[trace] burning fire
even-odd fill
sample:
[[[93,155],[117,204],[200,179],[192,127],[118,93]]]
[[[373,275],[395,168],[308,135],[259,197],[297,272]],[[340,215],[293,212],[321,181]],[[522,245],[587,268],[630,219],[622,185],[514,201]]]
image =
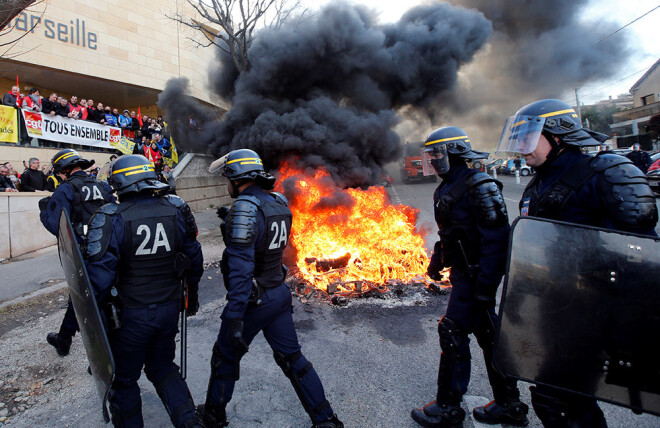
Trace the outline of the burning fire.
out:
[[[387,290],[386,283],[394,281],[432,283],[425,274],[429,259],[424,249],[423,235],[416,229],[416,221],[419,210],[403,205],[393,205],[383,187],[371,187],[366,190],[338,188],[324,169],[319,169],[311,176],[287,163],[281,167],[277,190],[286,194],[293,214],[293,221],[290,241],[292,245],[299,276],[313,286],[328,293],[363,293],[372,289]]]

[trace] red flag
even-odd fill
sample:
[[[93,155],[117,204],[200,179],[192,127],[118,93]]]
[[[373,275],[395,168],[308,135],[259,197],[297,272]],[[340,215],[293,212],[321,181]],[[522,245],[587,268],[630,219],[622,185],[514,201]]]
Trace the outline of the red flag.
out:
[[[143,122],[141,113],[140,108],[142,106],[139,106],[138,109],[138,120],[141,127],[143,126]]]
[[[19,94],[20,92],[19,77],[17,74],[16,79],[16,85],[18,89]]]

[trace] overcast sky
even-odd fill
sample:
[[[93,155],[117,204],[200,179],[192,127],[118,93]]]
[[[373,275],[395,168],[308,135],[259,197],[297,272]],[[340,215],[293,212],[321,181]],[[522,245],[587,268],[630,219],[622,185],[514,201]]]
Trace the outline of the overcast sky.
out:
[[[620,73],[608,81],[598,81],[580,88],[581,102],[590,104],[605,98],[627,92],[629,89],[660,56],[660,7],[611,37],[618,37],[625,32],[633,35],[632,39],[639,43],[639,50],[630,61],[621,65]],[[581,13],[585,21],[597,22],[604,19],[619,23],[622,27],[660,4],[659,0],[593,0]],[[382,22],[396,22],[405,11],[416,5],[429,2],[422,0],[360,0],[352,2],[366,5],[378,11]],[[303,4],[312,10],[330,1],[302,0]],[[574,97],[572,89],[564,99]],[[549,8],[553,2],[548,2]],[[608,36],[604,33],[602,37]]]

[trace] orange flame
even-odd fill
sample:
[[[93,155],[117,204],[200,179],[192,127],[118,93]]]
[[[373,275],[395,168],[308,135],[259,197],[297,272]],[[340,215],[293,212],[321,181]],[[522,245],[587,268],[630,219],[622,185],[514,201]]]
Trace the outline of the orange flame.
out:
[[[306,281],[327,293],[329,285],[341,292],[359,291],[364,292],[372,288],[382,289],[391,280],[431,282],[425,275],[429,259],[424,249],[423,235],[415,228],[419,210],[403,205],[395,205],[391,203],[384,187],[371,187],[365,190],[338,188],[324,168],[317,169],[313,176],[285,162],[280,169],[277,190],[285,193],[289,200],[289,205],[293,213],[293,222],[290,240],[299,274]]]

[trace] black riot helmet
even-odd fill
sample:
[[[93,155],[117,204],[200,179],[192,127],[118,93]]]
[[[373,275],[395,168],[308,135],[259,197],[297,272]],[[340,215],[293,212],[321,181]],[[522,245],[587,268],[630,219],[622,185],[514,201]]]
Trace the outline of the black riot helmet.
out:
[[[155,171],[154,166],[147,158],[141,155],[125,155],[118,158],[112,163],[108,176],[108,182],[112,187],[120,195],[132,192],[136,193],[146,189],[163,190],[169,186],[159,181]]]
[[[435,129],[427,136],[422,153],[424,175],[445,174],[450,170],[450,156],[468,160],[488,158],[488,153],[476,151],[472,149],[469,138],[463,129],[453,126],[449,126]]]
[[[499,141],[497,151],[503,152],[527,154],[535,151],[540,135],[544,134],[552,146],[557,146],[554,137],[558,137],[561,143],[574,146],[598,146],[607,139],[606,135],[583,128],[577,114],[570,105],[563,101],[555,99],[544,99],[527,105],[519,109],[517,113],[507,119]]]
[[[80,156],[76,150],[70,149],[62,149],[54,155],[51,161],[54,173],[62,173],[66,169],[71,169],[76,166],[79,166],[83,170],[88,168],[94,164],[94,160],[85,159]]]
[[[253,181],[263,189],[270,190],[274,187],[275,179],[272,175],[265,172],[262,161],[258,154],[252,150],[248,149],[239,149],[233,151],[222,157],[214,161],[209,168],[209,173],[219,173],[227,178],[233,185],[236,190],[239,184],[246,181]]]

